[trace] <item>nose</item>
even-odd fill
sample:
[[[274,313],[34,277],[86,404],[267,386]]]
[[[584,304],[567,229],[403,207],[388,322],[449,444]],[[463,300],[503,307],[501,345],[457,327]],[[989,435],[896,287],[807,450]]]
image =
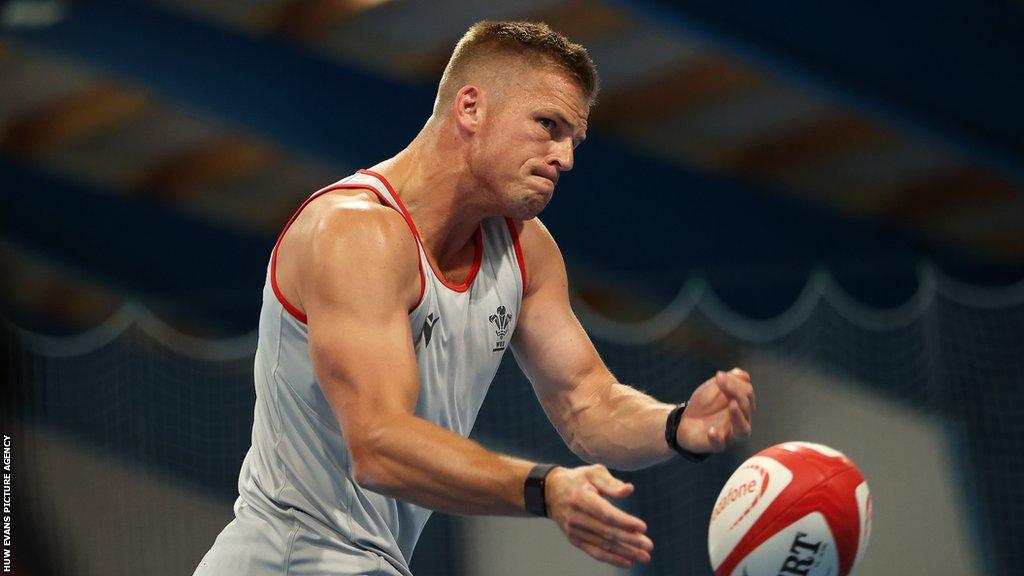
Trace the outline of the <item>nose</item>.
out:
[[[550,163],[558,167],[559,171],[570,171],[574,163],[574,147],[571,139],[562,139],[554,142],[555,148],[551,157]]]

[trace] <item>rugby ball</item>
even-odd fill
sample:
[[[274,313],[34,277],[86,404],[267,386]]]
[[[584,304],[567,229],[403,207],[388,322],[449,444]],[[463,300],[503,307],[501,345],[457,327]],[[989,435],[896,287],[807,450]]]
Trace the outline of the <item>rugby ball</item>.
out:
[[[842,453],[826,446],[805,442],[786,442],[761,451],[744,462],[727,481],[713,507],[709,528],[708,543],[711,564],[716,576],[847,576],[852,572],[864,554],[870,535],[872,508],[868,486],[855,464]]]

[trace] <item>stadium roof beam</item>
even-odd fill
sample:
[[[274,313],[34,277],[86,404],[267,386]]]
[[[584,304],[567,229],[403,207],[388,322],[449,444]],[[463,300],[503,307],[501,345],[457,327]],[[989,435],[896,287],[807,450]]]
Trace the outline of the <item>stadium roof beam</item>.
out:
[[[1021,233],[1020,222],[1024,220],[1024,197],[1018,194],[1012,200],[994,204],[989,203],[955,208],[945,212],[936,212],[918,219],[927,221],[929,232],[940,239],[949,242],[953,242],[964,248],[965,253],[972,255],[981,261],[996,262],[1004,260],[1018,263],[1024,251],[1024,234]],[[955,211],[961,213],[970,211],[970,218],[950,218],[949,214]]]
[[[1024,199],[1012,182],[993,175],[988,171],[970,166],[957,166],[930,177],[910,182],[890,195],[891,201],[875,210],[876,215],[894,222],[908,222],[928,230],[931,235],[953,242],[986,260],[1019,261],[1024,255],[1024,234],[1019,223],[1024,219]],[[971,218],[953,217],[969,213]]]
[[[259,291],[273,239],[248,235],[207,224],[145,198],[113,194],[43,173],[38,169],[0,157],[0,174],[5,184],[0,190],[0,229],[5,237],[25,248],[48,256],[90,278],[159,306],[173,309],[181,315],[243,330],[250,329],[259,305]]]
[[[7,313],[15,312],[19,316],[13,319],[18,326],[23,317],[20,312],[28,312],[25,316],[34,321],[32,326],[21,326],[29,329],[63,327],[77,331],[93,328],[121,307],[123,298],[101,284],[67,274],[63,268],[49,260],[40,258],[34,252],[22,252],[17,245],[2,241],[0,245],[0,258],[5,271],[6,295],[9,299]]]
[[[762,81],[760,77],[748,68],[718,57],[706,57],[696,62],[689,62],[624,90],[602,96],[600,105],[594,109],[590,123],[605,129],[620,130],[632,129],[640,125],[656,122],[686,109],[745,92],[760,85]]]
[[[808,122],[733,151],[729,155],[732,159],[728,163],[741,173],[754,174],[778,174],[811,162],[850,150],[871,147],[885,142],[892,137],[889,133],[857,117],[843,114],[831,114],[813,118]]]
[[[609,37],[623,32],[636,26],[635,21],[617,7],[605,3],[581,0],[567,0],[543,7],[531,13],[526,19],[545,22],[555,30],[569,37],[575,42],[586,44],[590,41]]]
[[[955,167],[930,178],[913,182],[896,191],[891,197],[891,203],[883,207],[881,215],[896,220],[905,220],[924,219],[955,211],[970,209],[983,205],[1016,198],[1017,192],[1013,184],[1005,180],[994,177],[988,172],[971,167]]]
[[[998,254],[1015,257],[1020,257],[1024,252],[1024,236],[1020,233],[1019,229],[1012,230],[995,235],[986,240],[989,249]]]
[[[151,102],[142,92],[107,83],[98,83],[78,92],[45,103],[13,120],[0,137],[0,147],[20,155],[35,156],[69,142],[86,138],[101,131],[121,125],[138,117],[151,107]]]
[[[1009,3],[977,2],[950,0],[927,5],[903,0],[881,3],[867,3],[851,0],[805,3],[784,10],[777,4],[747,0],[739,1],[612,0],[641,19],[673,27],[826,93],[843,102],[885,118],[897,126],[944,142],[961,154],[972,157],[1019,182],[1024,182],[1024,115],[1024,76],[1019,60],[1024,51],[1024,12]]]
[[[230,135],[219,135],[213,139],[189,148],[146,168],[132,180],[131,187],[146,191],[151,191],[162,198],[179,198],[193,195],[202,190],[249,176],[269,166],[276,157],[275,153],[265,145],[247,138]]]
[[[347,165],[368,165],[397,152],[396,142],[409,142],[429,115],[434,96],[431,88],[400,84],[377,75],[317,58],[290,42],[214,26],[141,1],[84,0],[73,4],[66,19],[48,28],[5,30],[2,37],[16,44],[61,53],[106,73],[141,85],[164,101],[180,104],[204,114],[235,125],[327,164],[342,157]]]
[[[277,4],[270,6],[260,18],[257,24],[258,28],[288,36],[305,39],[316,39],[327,35],[333,26],[353,16],[382,4],[388,0],[285,0]]]

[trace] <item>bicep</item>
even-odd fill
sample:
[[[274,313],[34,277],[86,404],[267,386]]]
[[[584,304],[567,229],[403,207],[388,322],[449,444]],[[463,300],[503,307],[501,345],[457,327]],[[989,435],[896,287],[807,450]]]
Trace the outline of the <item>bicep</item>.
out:
[[[531,382],[550,419],[564,436],[575,415],[600,400],[603,390],[615,381],[601,359],[595,347],[572,310],[569,298],[567,277],[563,261],[553,240],[540,224],[538,228],[531,231],[524,227],[523,248],[526,255],[531,284],[524,297],[520,318],[513,341],[513,350],[517,361]]]
[[[310,354],[317,380],[336,415],[344,426],[364,424],[374,417],[381,417],[391,413],[412,413],[417,397],[416,361],[412,345],[412,338],[407,315],[399,314],[389,317],[377,316],[342,306],[324,306],[309,315],[309,340]]]
[[[418,286],[417,263],[408,245],[408,231],[387,223],[364,222],[343,226],[344,234],[324,234],[310,242],[308,262],[302,281],[303,301],[306,306],[310,356],[317,379],[349,442],[357,446],[366,431],[375,429],[377,422],[401,414],[411,414],[415,407],[418,390],[416,362],[408,316],[410,299],[419,296],[411,292],[411,286]]]

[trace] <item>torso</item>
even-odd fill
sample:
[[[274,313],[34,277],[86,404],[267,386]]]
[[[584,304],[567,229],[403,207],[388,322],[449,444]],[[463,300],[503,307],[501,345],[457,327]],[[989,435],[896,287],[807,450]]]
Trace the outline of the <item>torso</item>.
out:
[[[317,193],[306,202],[284,231],[271,258],[264,290],[255,367],[256,404],[251,446],[239,475],[240,502],[283,524],[298,522],[329,536],[322,543],[328,549],[332,541],[376,554],[407,576],[409,559],[430,511],[419,506],[369,491],[355,482],[345,435],[316,378],[309,352],[309,334],[304,311],[299,309],[301,290],[297,290],[302,239],[308,240],[327,210],[350,201],[371,209],[391,210],[406,222],[408,233],[416,238],[416,261],[409,255],[408,305],[412,347],[416,356],[419,390],[414,415],[467,437],[518,323],[523,293],[523,260],[515,226],[508,219],[492,218],[482,222],[459,258],[469,260],[446,268],[450,278],[442,278],[426,257],[415,224],[386,180],[378,174],[363,171]]]

